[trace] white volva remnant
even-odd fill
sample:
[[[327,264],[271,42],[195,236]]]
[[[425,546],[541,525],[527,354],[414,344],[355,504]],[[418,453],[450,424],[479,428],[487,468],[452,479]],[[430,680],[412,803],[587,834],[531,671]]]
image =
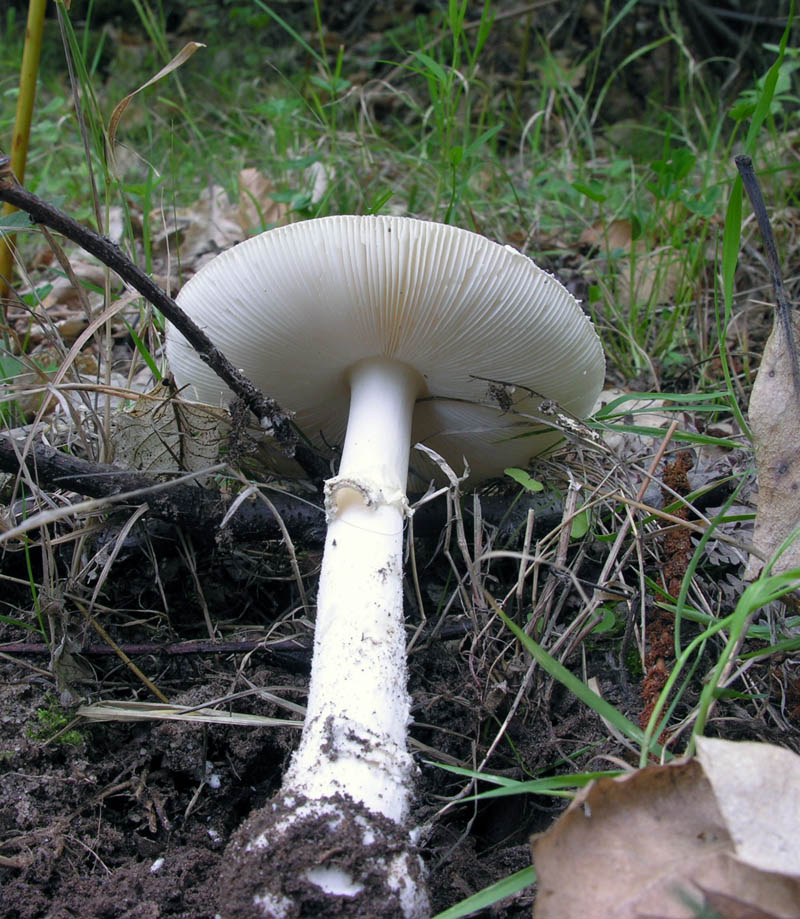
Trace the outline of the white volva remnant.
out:
[[[521,464],[560,440],[542,401],[578,418],[589,412],[603,383],[604,362],[599,339],[577,302],[557,280],[516,251],[454,227],[395,217],[331,217],[271,230],[218,256],[187,284],[177,300],[227,356],[284,409],[293,410],[298,426],[310,436],[344,445],[339,470],[325,485],[328,526],[318,595],[312,672],[304,731],[278,796],[243,828],[230,848],[229,916],[287,916],[300,895],[297,878],[321,895],[350,900],[365,914],[385,915],[386,903],[407,919],[421,919],[429,913],[419,859],[407,827],[415,766],[405,744],[409,719],[402,584],[410,445],[421,442],[458,469],[468,460],[473,482]],[[166,352],[176,381],[189,397],[215,404],[228,403],[231,395],[174,329],[169,330]],[[302,846],[292,842],[292,879],[269,867],[288,855],[280,840],[300,838],[306,824],[315,826],[315,838],[329,836],[332,846],[316,845],[303,864]],[[415,486],[424,488],[438,470],[423,454],[412,466]]]

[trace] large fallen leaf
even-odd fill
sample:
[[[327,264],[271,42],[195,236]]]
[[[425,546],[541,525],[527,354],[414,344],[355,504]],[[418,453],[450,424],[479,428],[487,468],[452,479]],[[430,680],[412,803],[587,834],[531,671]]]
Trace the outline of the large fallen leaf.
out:
[[[698,759],[650,767],[617,779],[601,779],[586,787],[552,828],[531,841],[539,883],[534,919],[691,919],[710,909],[729,919],[800,919],[800,846],[796,845],[800,816],[800,757],[769,745],[700,739]]]
[[[786,344],[783,325],[776,323],[766,345],[750,398],[748,416],[753,437],[758,477],[757,513],[753,533],[753,546],[766,558],[771,558],[800,522],[800,454],[797,449],[797,433],[800,428],[800,398],[795,390],[790,352]],[[795,539],[774,565],[772,572],[778,574],[800,566],[800,539]],[[764,564],[760,557],[751,554],[745,577],[755,580]],[[800,341],[800,318],[793,315],[794,341]]]
[[[750,742],[735,743],[711,738],[697,738],[698,759],[713,789],[716,801],[732,839],[738,860],[764,871],[777,872],[800,879],[800,758],[790,750],[769,744]]]

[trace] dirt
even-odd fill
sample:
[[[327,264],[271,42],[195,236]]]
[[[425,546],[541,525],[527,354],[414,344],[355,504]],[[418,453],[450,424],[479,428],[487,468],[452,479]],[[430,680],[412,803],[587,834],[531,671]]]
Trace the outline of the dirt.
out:
[[[340,916],[349,919],[391,919],[408,914],[403,906],[406,895],[424,909],[423,883],[424,870],[415,846],[410,846],[404,829],[384,816],[373,813],[361,804],[338,794],[321,808],[301,796],[281,791],[244,823],[234,836],[223,865],[220,887],[229,892],[225,915],[231,919],[253,919],[253,901],[259,898],[283,905],[286,919],[319,916]],[[336,866],[347,875],[350,886],[359,888],[358,897],[333,901],[304,875],[319,852],[329,853],[336,853]],[[260,845],[251,845],[252,840],[265,841]],[[280,839],[280,844],[270,845],[272,839]]]
[[[92,581],[68,581],[73,541],[47,546],[44,556],[67,587],[58,597],[37,596],[45,632],[61,653],[0,654],[0,889],[3,919],[167,919],[213,919],[222,908],[236,916],[236,903],[219,901],[220,879],[236,872],[236,830],[273,800],[299,733],[295,726],[256,727],[149,720],[88,723],[72,716],[83,701],[155,701],[146,678],[173,704],[191,707],[223,698],[222,710],[287,718],[272,697],[303,704],[310,662],[311,624],[302,612],[284,550],[277,544],[204,545],[187,553],[178,533],[160,524],[153,532],[140,522],[129,534],[90,615],[113,641],[130,651],[141,677],[114,653],[96,654],[104,643],[81,612],[91,606]],[[411,737],[420,771],[412,823],[420,829],[420,853],[429,877],[432,915],[531,864],[529,836],[548,828],[564,806],[564,799],[522,795],[478,802],[463,800],[468,782],[445,765],[475,768],[495,745],[485,767],[488,773],[518,780],[555,773],[605,768],[631,755],[611,738],[602,721],[556,683],[535,672],[509,715],[531,663],[480,604],[467,615],[454,607],[441,623],[430,615],[452,591],[452,570],[434,535],[416,540],[421,598],[430,618],[421,622],[413,589],[407,590],[409,634],[423,626],[409,657],[413,719]],[[603,697],[637,721],[644,702],[640,675],[625,663],[624,635],[619,630],[589,640],[565,663],[598,679]],[[10,618],[37,623],[27,575],[29,561],[34,582],[45,582],[38,552],[7,551],[2,560],[5,591],[2,610]],[[722,713],[729,736],[752,737],[793,745],[734,699]],[[530,887],[479,914],[505,919],[530,916],[534,892]],[[570,550],[568,562],[589,584],[605,548],[591,544]],[[555,617],[573,617],[582,600],[556,572]],[[777,701],[788,677],[778,665],[751,670]],[[300,904],[297,916],[321,916],[318,905],[298,891],[288,850],[284,879]],[[518,565],[498,560],[491,570],[497,596],[513,588]],[[257,649],[255,638],[297,639],[297,652],[280,658]],[[319,560],[318,546],[295,546],[310,589]],[[119,530],[119,521],[110,520],[85,543],[85,550],[102,549]],[[251,650],[216,654],[205,617],[218,635]],[[20,641],[20,625],[0,620],[0,641]],[[697,693],[689,690],[675,717],[680,717]],[[166,653],[189,641],[188,653]],[[541,573],[540,593],[547,591],[547,572]],[[397,914],[387,898],[385,915]],[[313,836],[296,843],[315,846]]]
[[[103,699],[155,701],[142,682],[116,655],[81,655],[80,647],[97,639],[68,596],[45,607],[46,628],[57,639],[68,633],[75,651],[53,667],[47,654],[0,656],[0,882],[4,919],[101,919],[181,917],[212,919],[221,907],[217,895],[226,847],[242,821],[271,800],[300,731],[290,727],[264,728],[187,724],[166,721],[71,723],[76,704]],[[468,765],[481,755],[503,716],[524,668],[513,663],[505,684],[493,690],[486,666],[500,648],[498,630],[490,631],[485,645],[473,641],[419,641],[410,659],[415,723],[411,736],[433,750],[420,756],[419,794],[413,821],[423,827],[422,855],[427,868],[434,912],[531,863],[527,836],[549,824],[562,802],[504,799],[479,806],[469,802],[439,813],[447,799],[465,787],[464,779],[426,761],[438,759]],[[302,703],[308,659],[277,666],[260,653],[219,655],[203,652],[183,655],[138,654],[136,664],[172,703],[189,706],[253,689],[226,704],[229,710],[284,717],[287,713],[256,695],[259,687]],[[204,637],[197,595],[187,589],[187,565],[160,543],[157,569],[169,616],[148,618],[144,610],[157,608],[154,568],[141,563],[145,552],[134,548],[103,595],[103,613],[94,613],[116,642],[129,648],[146,638],[150,646]],[[212,606],[228,634],[239,619],[239,638],[269,629],[271,611],[292,599],[292,591],[267,562],[241,547],[192,558]],[[554,748],[600,738],[603,726],[578,713],[576,701],[556,699],[544,728],[532,702],[526,701],[492,762],[499,773],[521,779],[556,756]],[[530,915],[530,890],[491,912],[506,918]],[[422,589],[436,596],[447,573],[434,564]],[[4,557],[4,575],[24,575],[24,559],[11,552]],[[20,611],[31,606],[29,589],[20,588],[18,596],[6,595],[6,605]],[[18,626],[0,623],[0,642],[20,639]],[[318,915],[313,906],[297,915]]]

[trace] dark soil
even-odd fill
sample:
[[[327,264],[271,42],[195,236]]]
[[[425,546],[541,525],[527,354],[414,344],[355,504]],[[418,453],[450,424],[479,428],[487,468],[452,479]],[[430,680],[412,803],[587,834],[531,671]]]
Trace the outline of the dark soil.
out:
[[[223,854],[230,837],[250,813],[263,806],[278,789],[282,771],[300,732],[293,727],[237,727],[158,721],[70,722],[77,700],[155,700],[140,679],[114,655],[80,654],[83,643],[97,647],[97,638],[68,595],[45,606],[44,619],[56,643],[68,636],[70,649],[53,663],[47,654],[3,655],[0,659],[0,879],[4,919],[106,919],[164,917],[212,919],[221,907],[217,894]],[[503,798],[487,804],[462,803],[440,813],[444,804],[467,785],[464,779],[426,761],[437,760],[471,766],[483,757],[506,713],[527,667],[496,625],[477,640],[466,622],[460,640],[444,640],[424,630],[410,658],[415,723],[411,738],[428,746],[420,757],[419,795],[413,821],[423,827],[423,853],[435,912],[530,864],[529,835],[548,826],[564,803],[555,799]],[[207,637],[197,592],[186,589],[191,577],[174,541],[158,542],[156,570],[143,548],[151,541],[134,533],[130,550],[94,614],[119,645],[165,643]],[[308,652],[278,664],[263,653],[221,654],[202,652],[178,655],[138,654],[134,662],[173,704],[191,706],[245,691],[221,708],[286,718],[287,712],[256,696],[259,687],[302,704],[307,677]],[[279,614],[290,609],[295,594],[269,547],[198,552],[193,561],[213,623],[238,639],[264,635]],[[489,771],[520,779],[594,742],[602,751],[606,732],[599,720],[556,689],[534,704],[539,688],[534,680],[489,764]],[[426,604],[442,593],[448,567],[433,560],[422,586]],[[531,890],[491,911],[505,919],[530,915]],[[21,587],[17,597],[6,596],[7,607],[29,618],[30,592]],[[4,574],[24,578],[22,553],[4,556]],[[0,641],[19,640],[19,627],[0,624]],[[159,608],[158,596],[165,598],[169,617],[144,612]],[[281,628],[310,635],[307,625]],[[609,698],[623,690],[608,680]],[[316,555],[309,550],[305,564],[313,569]],[[433,556],[436,543],[417,547]],[[409,609],[410,628],[418,619]]]
[[[295,726],[253,727],[151,720],[90,722],[72,717],[80,701],[155,701],[147,679],[174,705],[193,707],[216,700],[220,710],[294,719],[273,697],[303,704],[310,662],[311,624],[304,616],[284,547],[270,542],[219,546],[191,541],[166,525],[139,524],[128,533],[90,615],[110,639],[130,651],[141,677],[115,653],[97,654],[104,643],[88,621],[95,579],[69,579],[77,536],[65,523],[52,529],[49,543],[2,555],[4,615],[36,624],[28,578],[41,585],[47,572],[65,589],[55,597],[36,596],[43,626],[54,652],[0,653],[0,887],[3,919],[212,919],[232,904],[219,902],[220,879],[232,870],[226,849],[240,825],[274,797],[299,732]],[[548,828],[563,808],[564,799],[521,795],[480,802],[462,801],[468,781],[433,762],[475,769],[490,752],[485,772],[512,779],[613,767],[633,755],[610,737],[601,719],[537,670],[526,684],[530,661],[504,627],[473,601],[468,615],[457,601],[442,618],[435,612],[453,596],[452,569],[434,532],[415,540],[421,599],[429,618],[422,622],[413,585],[407,585],[409,636],[422,626],[409,657],[414,724],[410,733],[420,770],[415,812],[434,913],[531,864],[529,837]],[[603,697],[636,722],[646,701],[638,653],[622,618],[614,630],[588,638],[565,663],[575,671],[598,679]],[[720,700],[713,732],[800,747],[800,732],[782,733],[750,702]],[[771,702],[797,727],[797,683],[789,658],[755,666],[749,674]],[[565,627],[582,604],[575,582],[553,570],[540,573],[539,598],[554,587],[551,621]],[[731,609],[742,587],[721,543],[696,577],[712,595],[715,581],[735,578],[721,602]],[[570,547],[567,564],[587,585],[595,580],[607,546],[590,540]],[[480,913],[504,919],[530,916],[534,891],[530,888]],[[109,518],[85,539],[86,558],[119,540],[119,521]],[[513,594],[518,562],[496,560],[490,575],[494,595]],[[319,546],[298,542],[295,547],[312,601]],[[703,667],[676,707],[676,720],[688,714],[698,697]],[[263,638],[295,646],[292,654],[271,655],[256,644]],[[0,642],[19,641],[23,630],[13,622],[0,622]],[[500,547],[519,548],[519,534],[492,528]],[[513,496],[495,492],[485,496],[487,525],[495,502],[507,507]],[[552,494],[541,507],[544,526],[552,528]],[[312,902],[297,916],[322,916]],[[210,641],[205,617],[225,644]],[[29,645],[42,634],[26,632]]]

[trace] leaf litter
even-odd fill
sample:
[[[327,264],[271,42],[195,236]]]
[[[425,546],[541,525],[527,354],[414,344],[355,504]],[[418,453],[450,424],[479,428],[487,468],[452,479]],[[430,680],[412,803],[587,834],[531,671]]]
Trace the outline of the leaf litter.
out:
[[[800,757],[791,751],[769,744],[699,737],[697,758],[642,769],[614,779],[601,778],[579,793],[556,823],[531,842],[539,883],[534,919],[572,919],[581,915],[617,919],[692,919],[711,909],[726,917],[762,917],[766,919],[797,919],[800,915],[800,849],[797,845],[797,831],[800,824]]]

